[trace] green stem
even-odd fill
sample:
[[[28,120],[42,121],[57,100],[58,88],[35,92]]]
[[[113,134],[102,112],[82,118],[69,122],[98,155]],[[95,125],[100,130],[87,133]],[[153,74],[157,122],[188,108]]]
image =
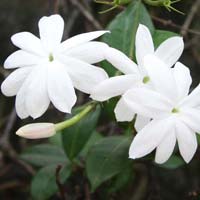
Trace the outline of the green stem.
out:
[[[93,103],[91,104],[90,104],[84,109],[79,113],[70,119],[67,120],[59,123],[55,124],[56,131],[60,131],[77,123],[78,122],[88,114],[88,113],[97,105]]]

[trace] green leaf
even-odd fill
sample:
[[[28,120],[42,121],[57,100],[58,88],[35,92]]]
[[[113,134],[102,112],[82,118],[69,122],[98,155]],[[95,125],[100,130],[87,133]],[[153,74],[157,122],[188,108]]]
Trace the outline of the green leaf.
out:
[[[143,4],[139,1],[133,1],[127,8],[126,10],[121,13],[116,17],[114,19],[108,26],[107,29],[111,31],[111,34],[105,34],[102,38],[103,42],[105,42],[114,48],[118,49],[125,53],[128,56],[133,59],[134,59],[135,55],[134,56],[135,48],[135,37],[138,26],[140,23],[145,25],[149,28],[152,33],[154,32],[154,27],[152,23],[151,19],[146,9]],[[114,75],[116,71],[111,65],[106,62],[102,63],[104,69],[108,72],[109,75]]]
[[[154,45],[156,49],[162,42],[171,37],[178,36],[179,36],[178,34],[173,32],[161,30],[155,30],[154,34],[153,35]]]
[[[21,154],[20,157],[23,160],[33,165],[38,166],[45,166],[53,164],[60,164],[68,162],[68,161],[64,152],[62,149],[54,145],[48,144],[39,144],[41,145],[37,145],[30,147]]]
[[[73,126],[70,127],[64,130],[62,134],[63,144],[64,149],[66,153],[70,160],[72,160],[78,155],[85,145],[90,137],[92,133],[95,129],[100,113],[100,108],[98,105],[95,110],[85,116],[83,119]]]
[[[46,167],[45,167],[38,171],[38,172],[34,177],[31,184],[31,194],[34,200],[44,200],[48,199],[58,191],[58,188],[56,182],[56,171],[57,165],[51,165]],[[59,174],[60,180],[61,183],[63,184],[71,174],[71,168],[68,164],[61,169]]]
[[[174,155],[172,156],[171,156],[169,160],[165,163],[157,166],[168,169],[175,169],[180,167],[184,165],[186,163],[179,157]]]
[[[96,131],[94,131],[86,144],[81,152],[81,156],[85,157],[88,153],[91,147],[95,144],[104,137],[99,133]]]
[[[129,146],[131,141],[129,137],[119,136],[114,136],[112,137],[108,137],[103,139],[94,145],[91,149],[88,155],[86,162],[86,171],[92,187],[92,191],[94,191],[99,185],[115,176],[123,170],[126,170],[126,168],[130,161],[128,158],[128,152]]]

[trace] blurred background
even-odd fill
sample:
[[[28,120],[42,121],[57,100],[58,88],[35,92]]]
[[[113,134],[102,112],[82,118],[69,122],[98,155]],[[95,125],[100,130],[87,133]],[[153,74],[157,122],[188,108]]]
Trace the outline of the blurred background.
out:
[[[38,21],[42,16],[57,13],[61,14],[65,21],[65,26],[64,39],[80,33],[97,30],[104,29],[114,17],[124,9],[123,6],[105,14],[99,14],[98,11],[105,10],[106,6],[95,3],[93,0],[14,0],[10,1],[6,0],[0,0],[0,84],[11,71],[3,69],[3,65],[5,58],[17,49],[11,43],[10,37],[15,33],[23,31],[29,31],[38,36]],[[122,200],[129,200],[132,195],[131,200],[138,200],[142,199],[153,200],[160,200],[165,199],[169,200],[200,199],[200,150],[199,148],[194,158],[190,164],[174,170],[165,169],[150,165],[145,165],[149,168],[147,170],[142,166],[138,165],[134,175],[135,179],[125,187],[105,198],[101,196],[102,189],[98,190],[89,197],[85,193],[85,189],[82,189],[82,180],[81,175],[77,174],[75,180],[71,181],[69,188],[69,199],[80,200],[101,200],[108,199],[113,200],[117,199]],[[32,144],[43,143],[45,140],[30,141],[20,138],[15,135],[15,131],[24,124],[32,122],[32,119],[20,120],[16,115],[14,105],[15,98],[7,98],[0,94],[0,199],[5,200],[22,200],[31,199],[30,194],[30,183],[35,171],[33,167],[20,159],[18,155],[26,148]],[[147,6],[157,29],[161,29],[173,31],[180,34],[184,37],[185,45],[185,50],[181,60],[190,68],[194,82],[193,87],[199,83],[200,77],[200,0],[184,0],[174,5],[186,15],[182,15],[175,12],[168,12],[165,8]],[[62,120],[64,115],[58,112],[54,109],[50,108],[48,112],[41,118],[37,121],[45,121],[56,122]],[[80,95],[78,104],[82,104],[89,97]],[[52,199],[60,199],[56,194]]]

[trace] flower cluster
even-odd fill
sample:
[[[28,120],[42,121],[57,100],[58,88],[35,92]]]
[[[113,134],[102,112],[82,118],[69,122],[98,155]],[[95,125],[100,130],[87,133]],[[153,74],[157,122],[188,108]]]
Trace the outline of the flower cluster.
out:
[[[172,154],[177,140],[180,153],[187,163],[191,160],[197,148],[197,144],[196,133],[200,133],[200,85],[190,93],[189,92],[192,81],[189,69],[178,61],[183,51],[184,47],[183,39],[177,36],[167,39],[155,50],[151,34],[146,26],[140,24],[137,31],[135,44],[137,64],[120,51],[111,47],[104,43],[91,41],[109,31],[99,31],[82,34],[73,37],[61,43],[64,27],[64,22],[60,15],[53,15],[49,17],[40,18],[39,25],[40,39],[27,32],[16,33],[11,39],[14,45],[22,49],[15,52],[8,57],[5,62],[4,67],[8,69],[17,68],[3,83],[1,87],[3,93],[7,96],[16,96],[16,107],[17,113],[20,118],[25,118],[29,116],[36,118],[40,117],[47,109],[51,101],[58,110],[69,114],[76,101],[76,96],[74,88],[90,95],[91,98],[97,101],[105,101],[113,97],[121,96],[114,110],[117,121],[131,121],[136,117],[135,128],[138,132],[130,146],[129,157],[133,159],[142,157],[150,153],[156,148],[155,162],[159,163],[163,163],[167,161]],[[36,125],[27,126],[18,131],[16,134],[30,138],[48,137],[56,133],[55,128],[52,124]],[[106,72],[102,68],[92,65],[106,59],[110,63],[118,70],[124,74],[122,75],[109,78]],[[37,130],[37,135],[34,136],[34,130]]]

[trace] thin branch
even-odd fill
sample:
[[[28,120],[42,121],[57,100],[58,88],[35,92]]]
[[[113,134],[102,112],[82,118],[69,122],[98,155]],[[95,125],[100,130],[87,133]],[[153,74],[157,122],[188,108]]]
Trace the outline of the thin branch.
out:
[[[60,193],[62,200],[66,200],[66,197],[64,189],[62,184],[60,180],[60,172],[62,168],[61,164],[60,166],[59,164],[56,169],[56,183],[60,192]]]
[[[181,29],[181,35],[185,36],[187,33],[190,26],[195,15],[198,11],[198,9],[200,5],[200,0],[196,0],[196,1],[192,6],[190,11]]]
[[[155,16],[151,16],[153,20],[154,20],[164,25],[165,26],[170,26],[180,30],[181,28],[183,31],[182,26],[175,24],[173,21],[169,20],[162,19],[158,17]],[[200,36],[200,32],[196,30],[192,29],[187,29],[187,32],[193,34],[198,35],[196,36]]]
[[[91,24],[98,30],[99,30],[103,29],[101,25],[93,16],[80,2],[79,0],[69,0],[71,4],[79,9],[80,11]]]

